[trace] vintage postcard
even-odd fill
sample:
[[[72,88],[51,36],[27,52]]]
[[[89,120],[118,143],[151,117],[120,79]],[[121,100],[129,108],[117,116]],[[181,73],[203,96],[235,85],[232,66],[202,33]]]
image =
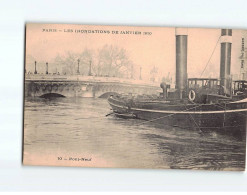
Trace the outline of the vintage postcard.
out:
[[[23,165],[71,166],[92,167],[172,169],[226,170],[235,171],[245,171],[246,139],[247,87],[247,30],[152,27],[118,26],[75,25],[59,24],[35,24],[31,23],[26,25],[24,99]]]

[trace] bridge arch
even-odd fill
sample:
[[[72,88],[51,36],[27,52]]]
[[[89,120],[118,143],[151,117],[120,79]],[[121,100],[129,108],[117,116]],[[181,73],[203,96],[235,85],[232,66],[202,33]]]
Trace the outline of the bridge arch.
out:
[[[46,93],[40,96],[42,98],[46,98],[47,99],[52,98],[63,97],[64,99],[65,96],[61,94],[57,93]]]
[[[116,95],[119,93],[113,92],[107,92],[102,94],[97,98],[107,98],[111,96],[112,95]]]

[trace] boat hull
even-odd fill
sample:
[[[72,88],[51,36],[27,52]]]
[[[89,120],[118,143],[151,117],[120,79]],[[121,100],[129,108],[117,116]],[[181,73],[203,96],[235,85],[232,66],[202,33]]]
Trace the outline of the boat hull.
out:
[[[189,129],[209,130],[230,131],[230,132],[237,131],[245,131],[246,121],[247,105],[245,101],[233,102],[222,104],[179,104],[173,104],[166,102],[159,101],[130,103],[129,101],[125,101],[118,99],[113,96],[107,99],[114,112],[119,114],[123,114],[127,113],[131,114],[136,118],[145,120],[149,123],[157,123],[165,125],[172,126]]]

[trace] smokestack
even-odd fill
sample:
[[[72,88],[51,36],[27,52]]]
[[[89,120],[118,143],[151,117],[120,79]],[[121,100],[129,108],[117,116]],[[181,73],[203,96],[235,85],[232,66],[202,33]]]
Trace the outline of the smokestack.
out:
[[[221,49],[220,68],[220,85],[223,86],[224,90],[224,91],[219,92],[223,95],[224,94],[230,94],[230,89],[231,81],[230,77],[231,61],[231,48],[232,42],[231,44],[232,34],[232,29],[222,29],[221,32]]]
[[[176,89],[180,90],[179,91],[179,96],[181,100],[183,97],[183,93],[186,91],[187,87],[187,28],[176,28]]]

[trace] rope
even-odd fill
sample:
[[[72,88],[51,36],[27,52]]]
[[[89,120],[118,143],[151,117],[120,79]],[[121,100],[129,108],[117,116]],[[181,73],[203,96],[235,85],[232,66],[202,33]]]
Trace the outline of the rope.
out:
[[[200,76],[201,78],[208,65],[216,49],[218,43],[221,37],[221,35],[218,39],[218,40],[211,55],[205,67]]]
[[[199,130],[201,132],[202,132],[199,126],[196,122],[192,115],[189,113],[190,118],[191,118]],[[185,107],[186,109],[186,106]]]
[[[109,113],[104,116],[107,117],[115,113],[113,112]]]

